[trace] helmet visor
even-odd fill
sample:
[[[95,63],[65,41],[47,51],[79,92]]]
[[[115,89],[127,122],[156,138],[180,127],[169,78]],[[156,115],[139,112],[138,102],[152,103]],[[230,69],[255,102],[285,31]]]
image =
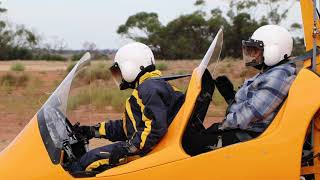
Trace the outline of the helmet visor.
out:
[[[264,46],[262,41],[254,40],[250,39],[247,41],[242,41],[242,45],[243,59],[246,66],[257,66],[262,64],[264,59],[263,56],[263,54]]]
[[[114,63],[109,69],[110,69],[112,76],[113,79],[117,86],[119,87],[122,81],[122,76],[121,71],[119,67],[118,63]]]

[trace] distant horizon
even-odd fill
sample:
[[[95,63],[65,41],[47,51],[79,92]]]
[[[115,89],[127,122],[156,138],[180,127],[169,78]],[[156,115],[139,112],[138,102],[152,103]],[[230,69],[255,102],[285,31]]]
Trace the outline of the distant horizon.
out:
[[[197,9],[194,5],[195,0],[189,0],[185,1],[179,0],[174,1],[168,0],[157,1],[141,0],[137,1],[127,0],[108,1],[100,0],[91,1],[79,0],[70,0],[66,1],[60,0],[51,1],[31,0],[26,1],[12,0],[2,0],[2,6],[8,9],[7,18],[12,24],[22,24],[33,30],[47,41],[52,43],[54,39],[63,40],[68,44],[66,50],[81,50],[84,42],[92,42],[97,45],[97,49],[104,50],[114,50],[131,41],[115,33],[117,29],[120,25],[125,23],[128,17],[142,11],[149,12],[153,12],[157,13],[162,24],[166,25],[167,23],[181,15],[193,12]],[[215,0],[207,0],[204,10],[208,12],[212,9],[219,8],[224,12],[228,11],[229,5],[227,0],[223,1]],[[293,8],[293,12],[290,12],[287,18],[289,22],[301,22],[300,6],[297,2]],[[297,9],[300,13],[296,13]]]

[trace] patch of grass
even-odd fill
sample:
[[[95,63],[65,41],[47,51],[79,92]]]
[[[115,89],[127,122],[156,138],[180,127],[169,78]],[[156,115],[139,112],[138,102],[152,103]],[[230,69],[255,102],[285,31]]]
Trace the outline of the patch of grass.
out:
[[[247,73],[246,69],[245,71],[244,69],[242,72],[241,70],[240,76],[241,78],[245,78]]]
[[[93,87],[81,90],[76,94],[74,96],[70,96],[68,102],[68,110],[72,110],[76,109],[80,106],[83,105],[87,105],[91,104],[95,106],[98,110],[102,110],[107,106],[112,106],[115,110],[119,112],[123,111],[124,107],[124,104],[127,98],[130,96],[131,92],[130,90],[126,91],[121,91],[117,89],[113,88],[110,88],[106,86],[93,86]]]
[[[167,63],[161,62],[157,64],[156,65],[156,69],[161,70],[159,71],[167,70],[168,69],[168,65],[166,64]]]
[[[96,80],[96,79],[109,80],[111,77],[111,73],[108,68],[106,64],[104,63],[99,63],[94,65],[93,65],[90,70],[91,70],[91,79]]]
[[[23,94],[27,96],[35,96],[42,95],[41,92],[37,91],[39,88],[40,90],[42,86],[43,88],[43,81],[38,77],[31,77],[31,80],[30,78],[29,82],[24,90]]]
[[[217,68],[217,73],[220,74],[226,74],[227,72],[227,68],[225,67],[221,67]]]
[[[10,68],[11,71],[24,71],[25,70],[25,66],[21,63],[17,62],[17,63],[12,64]]]
[[[12,87],[9,83],[8,81],[4,81],[6,82],[2,82],[0,88],[1,92],[0,90],[1,93],[0,93],[2,96],[2,93],[7,94],[11,94],[13,88]]]
[[[184,70],[179,70],[178,69],[177,74],[180,75],[188,74],[188,71]]]
[[[86,69],[85,69],[78,74],[78,78],[80,79],[80,82],[88,83],[93,82],[97,80],[100,80],[107,81],[111,79],[111,73],[108,68],[106,63],[105,63],[99,62],[101,63],[93,64],[89,67]]]
[[[14,85],[19,86],[26,86],[30,78],[29,77],[27,74],[23,74],[16,77],[16,84]]]
[[[227,105],[224,99],[221,94],[220,94],[218,90],[215,90],[213,96],[213,101],[212,101],[215,106],[225,106]]]
[[[227,68],[231,68],[232,67],[232,63],[230,62],[226,62],[226,66]]]
[[[8,73],[4,75],[0,78],[0,84],[2,85],[11,86],[15,85],[16,80],[14,76],[10,73]]]
[[[224,117],[225,115],[225,111],[217,110],[213,110],[215,111],[209,111],[207,114],[208,117]]]
[[[91,100],[90,93],[90,91],[85,90],[81,90],[77,95],[69,97],[68,102],[68,109],[73,110],[82,105],[89,104],[90,104]]]
[[[3,86],[25,86],[29,80],[29,76],[28,75],[24,73],[22,74],[14,75],[10,73],[5,74],[4,76],[0,77],[0,85]]]

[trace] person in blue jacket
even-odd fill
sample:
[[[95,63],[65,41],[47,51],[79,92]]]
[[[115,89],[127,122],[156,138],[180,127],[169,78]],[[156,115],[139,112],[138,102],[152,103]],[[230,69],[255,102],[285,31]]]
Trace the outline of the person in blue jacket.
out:
[[[184,101],[184,94],[164,80],[161,79],[161,72],[155,68],[155,61],[154,56],[150,48],[142,43],[134,42],[121,47],[117,52],[114,59],[114,63],[110,69],[113,77],[115,81],[122,91],[129,88],[133,89],[132,95],[125,101],[125,110],[122,119],[106,121],[93,126],[80,126],[81,131],[88,139],[95,138],[105,138],[115,143],[97,148],[90,151],[85,154],[77,161],[73,163],[71,171],[100,171],[117,165],[127,157],[136,155],[143,156],[152,150],[166,133],[170,124]]]

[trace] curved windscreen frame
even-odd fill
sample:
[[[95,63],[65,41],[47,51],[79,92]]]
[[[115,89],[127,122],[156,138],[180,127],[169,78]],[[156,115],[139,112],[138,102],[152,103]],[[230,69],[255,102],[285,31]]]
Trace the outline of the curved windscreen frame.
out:
[[[41,108],[38,113],[38,122],[41,136],[50,157],[53,163],[56,164],[60,162],[61,152],[64,140],[73,141],[70,139],[68,130],[70,130],[66,120],[66,114],[67,110],[68,98],[71,86],[73,81],[79,72],[87,66],[90,65],[91,57],[89,53],[86,53],[78,62],[66,77],[52,94]]]
[[[221,27],[217,33],[214,39],[206,53],[200,64],[197,68],[197,70],[199,79],[200,81],[205,71],[210,64],[215,63],[216,63],[215,66],[214,71],[216,67],[220,58],[223,42],[223,27]],[[214,72],[211,72],[211,74],[214,74]]]
[[[79,71],[90,64],[91,58],[90,53],[86,53],[78,62],[71,71],[62,82],[49,98],[43,106],[43,108],[48,107],[55,107],[59,109],[63,114],[66,114],[67,105],[68,97],[70,89],[72,82]]]

